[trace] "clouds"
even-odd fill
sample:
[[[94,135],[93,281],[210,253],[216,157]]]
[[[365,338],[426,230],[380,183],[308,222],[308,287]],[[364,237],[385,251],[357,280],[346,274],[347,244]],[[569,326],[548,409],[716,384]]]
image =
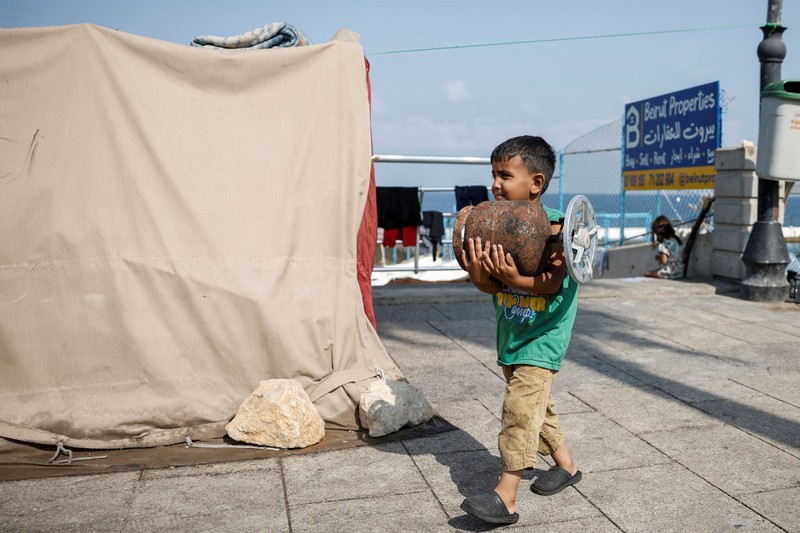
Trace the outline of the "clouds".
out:
[[[459,78],[445,82],[444,86],[444,90],[448,101],[453,102],[463,102],[472,99],[472,95],[465,82]]]

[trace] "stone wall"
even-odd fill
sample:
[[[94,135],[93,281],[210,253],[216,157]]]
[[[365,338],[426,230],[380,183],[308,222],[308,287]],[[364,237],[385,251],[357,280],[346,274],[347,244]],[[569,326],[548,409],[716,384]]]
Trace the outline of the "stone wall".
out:
[[[715,203],[713,207],[714,215],[714,230],[712,234],[711,271],[712,276],[737,280],[743,279],[746,267],[740,258],[747,244],[752,227],[758,216],[758,179],[755,171],[757,151],[755,145],[744,141],[740,147],[718,149],[716,153]],[[783,223],[785,203],[783,201],[783,184],[781,184],[781,196],[779,222]]]

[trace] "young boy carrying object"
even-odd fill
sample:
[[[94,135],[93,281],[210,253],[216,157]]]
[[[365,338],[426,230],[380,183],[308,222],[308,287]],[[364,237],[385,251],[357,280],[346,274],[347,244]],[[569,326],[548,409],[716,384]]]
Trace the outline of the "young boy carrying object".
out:
[[[512,256],[504,252],[503,243],[484,241],[477,237],[466,242],[461,258],[472,283],[481,291],[493,295],[497,319],[497,341],[498,363],[502,368],[507,383],[502,411],[502,427],[497,440],[503,469],[494,491],[466,498],[460,506],[464,511],[486,522],[497,524],[517,523],[516,496],[523,470],[535,467],[537,452],[552,457],[556,465],[537,478],[531,486],[533,492],[542,495],[552,495],[578,482],[582,476],[565,443],[558,415],[554,410],[551,387],[568,347],[577,309],[577,284],[567,273],[563,244],[551,241],[544,249],[548,260],[542,271],[532,276],[521,275]],[[492,193],[497,201],[528,201],[542,206],[549,217],[552,235],[560,234],[564,214],[541,204],[540,197],[546,190],[554,172],[555,154],[551,146],[541,137],[521,136],[512,138],[498,145],[491,154],[492,176]],[[526,303],[530,309],[519,310],[520,303]]]

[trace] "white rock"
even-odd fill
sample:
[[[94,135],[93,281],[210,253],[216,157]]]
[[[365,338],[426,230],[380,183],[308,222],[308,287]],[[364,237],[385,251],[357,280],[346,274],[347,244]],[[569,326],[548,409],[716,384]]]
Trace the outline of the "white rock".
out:
[[[408,382],[388,379],[379,379],[371,384],[362,395],[359,402],[359,415],[362,426],[368,429],[370,437],[380,437],[396,431],[406,425],[414,426],[424,423],[433,416],[433,409],[422,393]]]
[[[226,426],[226,432],[232,439],[253,444],[283,448],[302,448],[318,443],[324,436],[324,422],[299,382],[292,379],[272,379],[259,382],[259,386],[240,406],[235,416]]]

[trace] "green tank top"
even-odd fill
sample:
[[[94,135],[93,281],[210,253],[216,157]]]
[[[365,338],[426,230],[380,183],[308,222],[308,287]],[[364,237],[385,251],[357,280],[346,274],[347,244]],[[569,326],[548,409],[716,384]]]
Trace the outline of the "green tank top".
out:
[[[499,365],[531,365],[557,371],[559,370],[570,340],[577,309],[578,284],[566,272],[559,292],[553,295],[539,296],[505,287],[494,296],[497,321],[497,348]],[[561,212],[543,205],[550,221],[559,222],[565,215]]]

